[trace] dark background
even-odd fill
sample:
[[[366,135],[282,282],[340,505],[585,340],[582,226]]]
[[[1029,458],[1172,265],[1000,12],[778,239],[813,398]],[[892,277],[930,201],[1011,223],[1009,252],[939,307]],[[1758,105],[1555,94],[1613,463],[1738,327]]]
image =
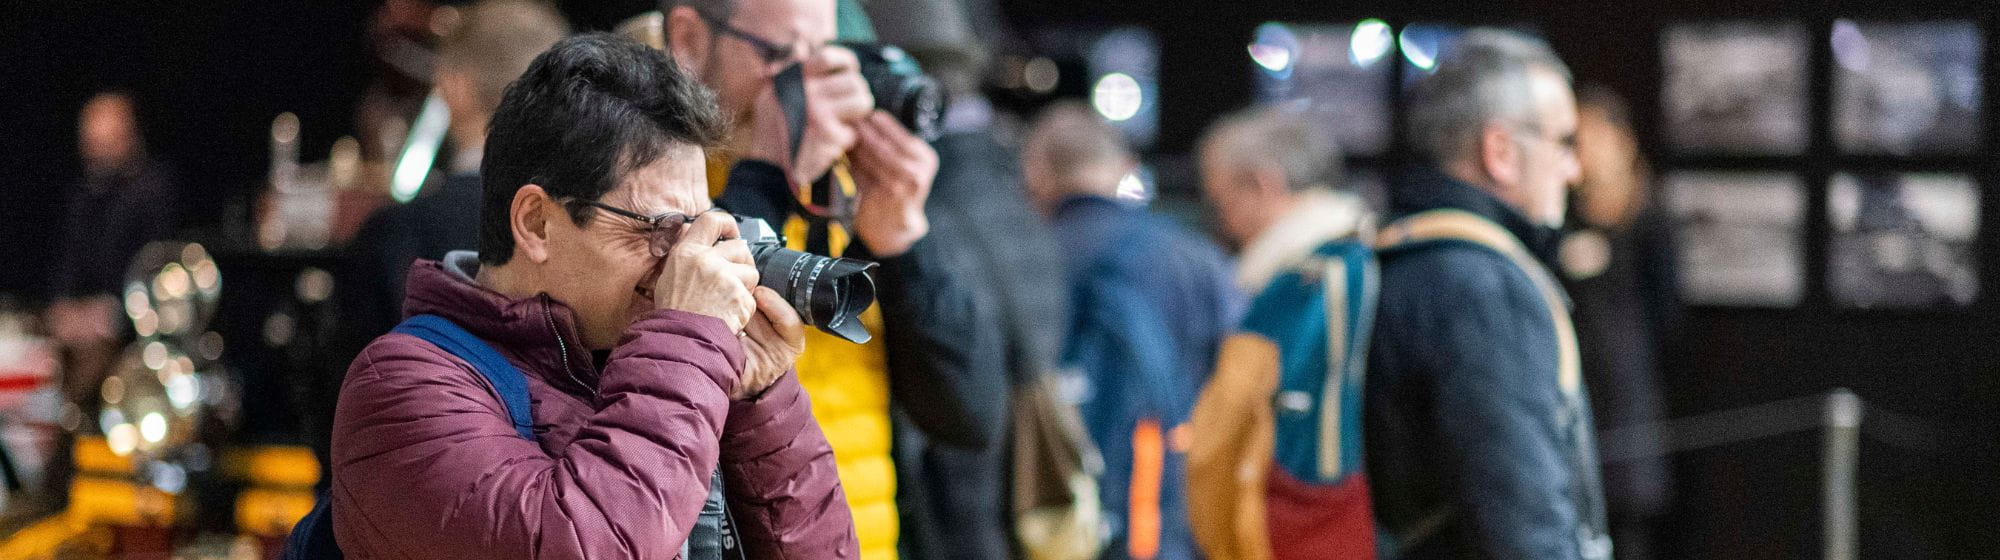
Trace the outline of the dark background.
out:
[[[1860,489],[1862,558],[2000,558],[1992,527],[2000,526],[2000,453],[1994,435],[2000,426],[2000,300],[1983,295],[1970,309],[1939,311],[1857,311],[1833,306],[1826,287],[1825,179],[1835,170],[1897,169],[1972,172],[1982,184],[1982,222],[2000,225],[2000,199],[1991,194],[2000,174],[2000,86],[2000,3],[1975,1],[1909,3],[1759,0],[1442,2],[1368,2],[1003,0],[1002,9],[1016,31],[1060,24],[1141,25],[1162,39],[1159,159],[1179,159],[1212,117],[1247,103],[1253,94],[1244,46],[1261,21],[1341,23],[1380,17],[1399,29],[1409,22],[1529,24],[1550,40],[1582,81],[1605,83],[1630,99],[1642,140],[1658,139],[1659,31],[1666,22],[1715,19],[1785,19],[1806,22],[1814,37],[1812,149],[1805,156],[1782,158],[1652,158],[1674,168],[1790,169],[1804,174],[1808,188],[1806,300],[1791,309],[1691,308],[1666,373],[1670,413],[1680,417],[1850,387],[1874,408],[1862,449]],[[280,111],[294,111],[304,124],[302,156],[320,160],[335,138],[351,133],[353,107],[372,65],[361,36],[373,3],[278,0],[135,2],[0,1],[0,241],[0,296],[32,308],[42,299],[63,192],[76,177],[75,112],[94,91],[117,86],[138,95],[153,155],[174,165],[186,189],[180,214],[191,231],[211,231],[224,221],[227,206],[258,190],[266,167],[268,123]],[[1840,156],[1830,146],[1827,26],[1834,19],[1966,19],[1982,23],[1986,36],[1983,149],[1971,157],[1910,160]],[[1677,455],[1678,500],[1663,546],[1672,558],[1807,558],[1819,555],[1819,435],[1802,432]],[[579,28],[604,27],[650,2],[564,2]],[[1979,236],[1983,292],[2000,285],[2000,241],[1989,226]],[[1184,198],[1193,187],[1175,174],[1162,173],[1162,195]]]

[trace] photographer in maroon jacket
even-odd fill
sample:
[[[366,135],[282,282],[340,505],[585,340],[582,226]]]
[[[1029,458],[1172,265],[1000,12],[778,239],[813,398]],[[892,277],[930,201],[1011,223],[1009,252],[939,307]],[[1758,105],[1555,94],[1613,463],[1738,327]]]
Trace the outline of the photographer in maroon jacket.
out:
[[[416,264],[409,275],[404,312],[444,317],[493,347],[525,375],[532,403],[533,441],[518,435],[501,400],[470,364],[413,335],[391,333],[372,342],[352,364],[342,390],[332,431],[334,534],[348,558],[669,558],[678,554],[709,494],[710,474],[720,466],[742,545],[752,558],[852,558],[858,548],[830,450],[791,368],[804,346],[798,314],[775,293],[762,287],[732,216],[710,210],[703,153],[720,139],[724,125],[709,93],[656,50],[603,34],[567,38],[539,57],[508,91],[490,126],[481,170],[483,192],[480,250]]]

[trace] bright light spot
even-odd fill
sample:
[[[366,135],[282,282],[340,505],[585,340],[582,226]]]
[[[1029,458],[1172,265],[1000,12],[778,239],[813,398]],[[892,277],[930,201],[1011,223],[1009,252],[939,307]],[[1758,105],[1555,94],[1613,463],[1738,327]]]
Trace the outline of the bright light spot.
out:
[[[1046,94],[1054,90],[1059,83],[1060,73],[1058,66],[1054,61],[1046,57],[1037,57],[1027,62],[1023,69],[1023,81],[1027,88],[1037,94]]]
[[[413,126],[400,156],[395,166],[391,186],[391,197],[399,203],[410,201],[417,195],[437,155],[449,124],[448,110],[439,93],[434,90],[426,100]]]
[[[1366,19],[1357,24],[1350,38],[1350,58],[1353,63],[1364,68],[1371,66],[1385,56],[1390,49],[1395,38],[1391,26],[1379,19]]]
[[[1253,61],[1261,67],[1272,72],[1282,72],[1290,68],[1292,61],[1292,52],[1284,46],[1259,43],[1248,45],[1248,51]]]
[[[273,141],[277,143],[292,143],[297,142],[300,132],[301,125],[299,119],[293,112],[283,112],[274,119],[271,131]]]
[[[143,285],[138,282],[131,282],[126,289],[124,303],[128,317],[136,319],[150,313],[151,308],[150,301]]]
[[[1845,19],[1838,19],[1833,22],[1830,42],[1835,59],[1842,68],[1852,72],[1865,72],[1869,66],[1871,45],[1854,21]]]
[[[115,375],[106,378],[100,388],[100,396],[103,403],[110,405],[116,406],[122,401],[125,394],[125,388],[123,378]]]
[[[1100,78],[1093,89],[1092,102],[1099,113],[1111,121],[1118,122],[1130,119],[1137,114],[1143,102],[1143,95],[1137,81],[1130,76],[1122,73],[1111,73]]]
[[[1257,27],[1253,40],[1247,49],[1254,63],[1281,80],[1288,79],[1300,53],[1299,42],[1288,26],[1277,22],[1266,22]]]
[[[1117,187],[1116,198],[1123,200],[1144,201],[1150,198],[1147,188],[1136,173],[1127,173],[1119,182]]]
[[[203,292],[212,292],[216,287],[219,281],[219,272],[213,261],[204,259],[193,265],[193,277],[196,287]]]
[[[1411,28],[1406,27],[1399,36],[1398,42],[1407,61],[1418,69],[1429,72],[1434,70],[1436,62],[1435,41],[1430,45],[1420,45],[1411,35]]]
[[[128,423],[122,423],[114,426],[106,432],[106,440],[113,453],[119,456],[125,456],[130,454],[137,448],[139,436],[139,429]]]
[[[152,485],[169,494],[178,494],[186,489],[187,474],[184,469],[171,463],[163,462],[155,462],[149,468]]]
[[[184,268],[179,263],[168,263],[162,269],[158,278],[158,284],[161,288],[165,297],[172,298],[181,298],[187,295],[190,284],[190,279]]]
[[[159,320],[158,316],[150,311],[146,311],[145,314],[134,319],[134,325],[136,334],[141,337],[148,337],[154,335],[157,331]]]
[[[139,432],[144,441],[151,444],[157,444],[166,438],[168,428],[166,419],[160,412],[150,412],[143,417],[139,425]]]
[[[147,344],[142,351],[143,362],[147,368],[155,370],[161,369],[165,364],[168,358],[168,350],[162,341],[154,341]]]
[[[199,387],[194,376],[186,374],[175,374],[167,377],[163,382],[167,397],[175,409],[185,411],[197,402],[199,395]]]
[[[126,423],[126,420],[121,410],[116,408],[105,408],[100,411],[99,428],[108,434],[115,426]]]

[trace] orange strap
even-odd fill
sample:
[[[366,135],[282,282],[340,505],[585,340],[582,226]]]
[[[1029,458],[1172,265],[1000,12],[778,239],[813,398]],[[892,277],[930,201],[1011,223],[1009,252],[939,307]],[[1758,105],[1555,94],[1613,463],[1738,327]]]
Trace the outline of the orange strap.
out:
[[[1133,455],[1128,507],[1129,507],[1127,539],[1129,557],[1135,559],[1148,559],[1156,557],[1159,549],[1161,528],[1160,497],[1163,478],[1165,448],[1162,431],[1157,419],[1140,419],[1133,433]]]

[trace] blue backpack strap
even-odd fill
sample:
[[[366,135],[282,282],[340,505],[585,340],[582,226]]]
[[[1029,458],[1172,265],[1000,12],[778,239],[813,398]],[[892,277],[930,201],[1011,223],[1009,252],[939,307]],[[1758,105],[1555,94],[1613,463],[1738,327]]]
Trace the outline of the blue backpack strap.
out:
[[[416,336],[470,363],[476,371],[488,380],[500,397],[516,431],[523,439],[534,440],[530,395],[525,376],[488,344],[447,319],[433,315],[413,315],[391,331]]]

